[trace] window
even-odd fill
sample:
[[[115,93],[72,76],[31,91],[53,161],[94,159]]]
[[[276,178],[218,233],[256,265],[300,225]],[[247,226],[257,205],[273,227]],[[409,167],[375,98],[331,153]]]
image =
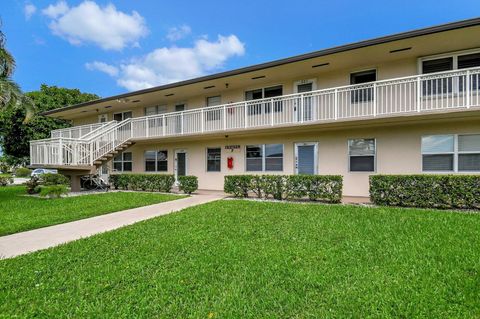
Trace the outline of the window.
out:
[[[267,98],[271,98],[283,95],[283,88],[282,84],[277,86],[270,87],[259,89],[251,90],[245,92],[245,100],[249,101]],[[264,102],[253,103],[249,103],[248,108],[248,115],[255,115],[265,113],[270,113],[271,107],[271,101],[262,101]],[[283,108],[282,101],[274,101],[274,112],[282,112]]]
[[[168,152],[165,150],[161,151],[146,151],[144,155],[145,159],[145,171],[150,172],[164,172],[168,171]]]
[[[376,81],[376,70],[368,70],[366,71],[358,72],[350,74],[350,84],[354,85],[359,84],[367,83],[371,82]],[[354,90],[351,94],[351,102],[354,103],[365,102],[373,100],[373,88],[360,88]]]
[[[476,67],[480,67],[480,53],[478,52],[465,54],[467,53],[463,52],[437,58],[425,58],[421,59],[421,73],[425,74]],[[428,79],[423,81],[422,90],[424,96],[457,92],[463,92],[466,82],[466,76],[460,76],[457,78],[450,77],[446,78]],[[480,83],[477,75],[471,75],[470,88],[476,90],[480,89]]]
[[[113,114],[113,118],[114,120],[119,122],[125,120],[129,118],[132,118],[132,112],[130,111],[126,111],[128,112],[115,113]]]
[[[348,141],[349,155],[349,171],[354,172],[374,172],[375,170],[376,143],[375,139],[352,139]]]
[[[246,148],[246,171],[283,171],[283,144],[267,144],[265,145],[248,145]]]
[[[132,171],[132,164],[133,166],[132,157],[132,153],[130,152],[123,152],[114,157],[113,162],[115,172],[116,171]]]
[[[220,172],[221,170],[221,148],[207,148],[207,172]]]
[[[480,134],[462,135],[455,135],[435,135],[422,137],[422,167],[423,171],[443,171],[448,172],[467,171],[480,171]]]
[[[209,121],[220,120],[221,116],[221,109],[217,108],[212,108],[214,109],[209,109],[205,110],[205,117],[207,121]],[[210,97],[207,97],[206,101],[207,103],[207,107],[220,105],[221,103],[221,96],[214,96]]]
[[[160,106],[155,106],[145,107],[145,116],[157,115],[159,114],[166,113],[168,109],[169,108],[165,105],[158,105]]]

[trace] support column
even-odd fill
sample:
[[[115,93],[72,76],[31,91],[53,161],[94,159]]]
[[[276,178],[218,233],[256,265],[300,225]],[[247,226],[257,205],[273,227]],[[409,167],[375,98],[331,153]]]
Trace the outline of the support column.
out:
[[[82,175],[72,175],[74,174],[70,175],[70,183],[71,191],[73,192],[77,192],[81,191],[81,187],[80,178]]]

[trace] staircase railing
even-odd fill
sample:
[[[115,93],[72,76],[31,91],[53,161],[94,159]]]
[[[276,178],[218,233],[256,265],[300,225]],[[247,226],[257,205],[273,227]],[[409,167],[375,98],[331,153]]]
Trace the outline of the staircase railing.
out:
[[[89,133],[82,138],[69,138],[61,137],[32,141],[30,143],[31,165],[56,165],[65,166],[69,165],[82,166],[92,166],[94,162],[110,152],[130,139],[132,135],[131,128],[131,118],[120,122],[112,122],[97,129]]]

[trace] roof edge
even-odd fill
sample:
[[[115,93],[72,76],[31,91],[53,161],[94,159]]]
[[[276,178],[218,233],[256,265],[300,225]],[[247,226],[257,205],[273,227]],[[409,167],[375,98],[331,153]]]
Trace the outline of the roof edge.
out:
[[[375,45],[406,39],[414,37],[432,34],[480,25],[480,17],[462,20],[404,32],[394,34],[360,41],[311,52],[290,57],[231,70],[186,80],[140,90],[125,93],[78,104],[63,107],[40,113],[42,115],[51,115],[60,112],[109,101],[114,100],[121,99],[141,94],[149,93],[197,83],[241,74],[269,68],[310,59],[323,56],[352,50]]]

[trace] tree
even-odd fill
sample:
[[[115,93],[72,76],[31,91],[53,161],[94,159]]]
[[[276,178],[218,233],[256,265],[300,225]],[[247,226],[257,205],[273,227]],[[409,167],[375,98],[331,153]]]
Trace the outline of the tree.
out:
[[[14,109],[19,109],[21,106],[25,111],[24,121],[27,122],[33,115],[35,107],[31,100],[23,94],[19,86],[11,78],[15,69],[15,61],[12,55],[5,47],[6,41],[4,33],[0,29],[0,111],[6,111]],[[0,28],[1,26],[1,20],[0,22]]]
[[[0,113],[0,144],[11,165],[24,165],[28,163],[29,155],[29,141],[40,139],[49,138],[52,130],[71,126],[67,121],[44,116],[39,113],[65,106],[72,105],[89,101],[100,98],[96,94],[84,93],[77,89],[70,89],[42,84],[40,90],[31,92],[25,94],[36,106],[36,110],[34,114],[28,122],[24,123],[26,111],[24,107],[14,108]]]

